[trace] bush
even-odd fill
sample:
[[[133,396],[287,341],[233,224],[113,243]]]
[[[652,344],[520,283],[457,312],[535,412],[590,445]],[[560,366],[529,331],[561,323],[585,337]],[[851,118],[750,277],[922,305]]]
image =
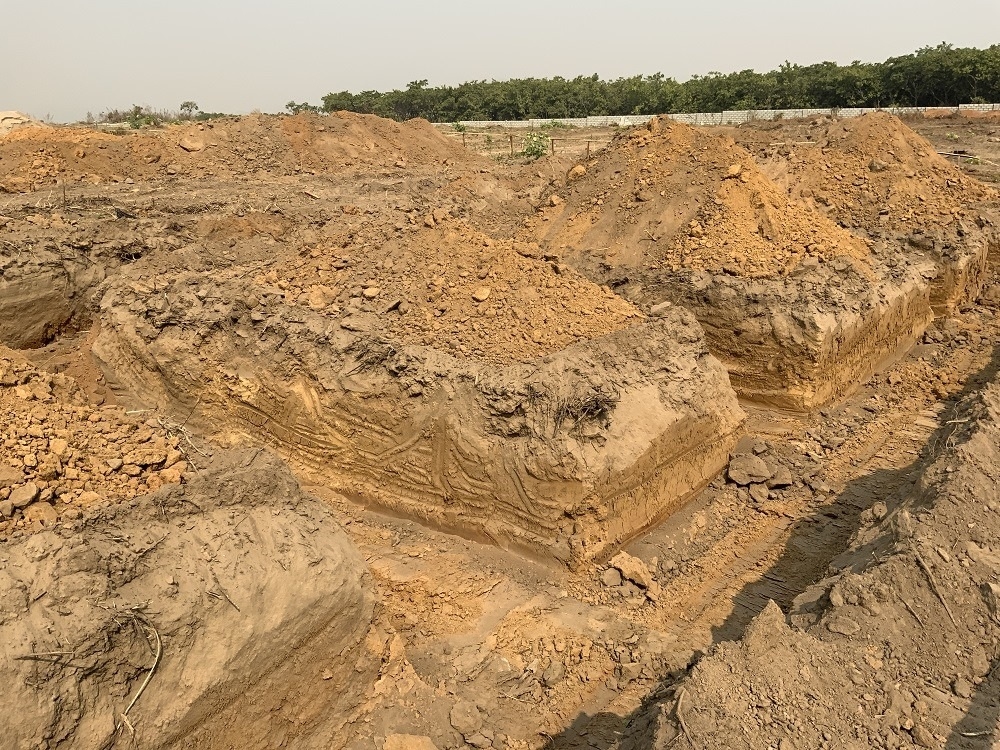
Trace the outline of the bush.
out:
[[[524,145],[522,155],[532,159],[537,159],[547,154],[549,150],[549,140],[548,136],[540,132],[529,132],[524,139]]]

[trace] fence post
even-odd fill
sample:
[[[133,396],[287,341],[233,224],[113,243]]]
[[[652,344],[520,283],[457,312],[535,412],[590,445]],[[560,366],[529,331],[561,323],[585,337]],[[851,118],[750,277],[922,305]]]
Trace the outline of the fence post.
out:
[[[589,163],[589,161],[591,157],[591,141],[589,140],[587,141],[586,152],[586,159]]]
[[[550,152],[554,157],[555,151],[555,139],[550,137]]]
[[[466,133],[464,130],[462,133],[463,148],[467,146],[466,139]]]
[[[510,150],[510,155],[514,157],[514,138],[513,133],[509,134]]]

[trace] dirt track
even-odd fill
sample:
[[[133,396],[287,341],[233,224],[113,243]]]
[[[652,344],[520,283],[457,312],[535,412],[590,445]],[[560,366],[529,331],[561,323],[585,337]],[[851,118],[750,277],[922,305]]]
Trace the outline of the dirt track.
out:
[[[288,637],[288,654],[316,648],[351,656],[292,671],[259,662],[237,666],[274,711],[241,731],[222,727],[240,704],[224,698],[191,715],[162,703],[186,668],[180,653],[191,641],[167,634],[161,671],[134,710],[159,728],[163,747],[318,746],[436,747],[592,747],[665,745],[686,731],[703,747],[802,745],[895,747],[950,733],[966,704],[938,710],[909,680],[919,666],[904,652],[922,637],[905,617],[939,628],[951,622],[913,578],[896,585],[870,559],[892,567],[917,550],[933,569],[953,560],[952,541],[902,547],[876,541],[916,500],[935,508],[936,475],[981,459],[974,442],[993,428],[972,403],[990,401],[997,305],[995,191],[934,154],[933,146],[892,118],[781,124],[772,129],[698,130],[663,123],[623,134],[581,169],[559,157],[506,166],[468,153],[427,126],[336,114],[329,118],[256,118],[126,137],[69,130],[18,130],[0,141],[0,338],[12,348],[0,372],[0,405],[11,418],[0,456],[0,509],[5,563],[61,533],[91,542],[107,512],[141,526],[143,500],[230,485],[223,449],[242,449],[238,463],[281,455],[340,523],[374,578],[375,615],[365,614],[365,565],[355,563],[353,589],[329,572],[314,585],[359,603],[326,629]],[[750,683],[767,670],[753,650],[772,640],[790,653],[813,652],[835,679],[799,688],[812,703],[754,698],[729,692],[713,670],[741,669]],[[120,713],[146,674],[137,665],[111,686],[87,680],[96,702],[58,725],[26,708],[19,732],[66,746],[93,735],[94,712]],[[846,661],[892,664],[892,677],[855,679],[865,708],[908,703],[905,719],[861,731],[828,717],[854,711],[841,691]],[[185,619],[208,602],[217,621],[245,623],[263,638],[232,587],[176,580]],[[40,684],[20,652],[77,651],[93,634],[11,647],[2,654],[13,681]],[[91,632],[133,628],[133,663],[157,616],[148,606],[112,624],[85,614]],[[931,650],[931,684],[989,679]],[[995,626],[982,619],[962,640],[967,654],[992,653]],[[358,690],[334,706],[328,692],[299,703],[283,698],[351,680]],[[830,627],[830,604],[868,610],[872,630],[848,609],[849,634]],[[21,577],[29,609],[67,606]],[[880,583],[829,589],[847,568]],[[730,645],[771,599],[792,618],[765,611],[740,646]],[[277,502],[271,536],[300,523]],[[962,623],[981,607],[970,594],[952,605]],[[926,540],[956,520],[924,514]],[[42,678],[73,681],[74,669],[58,660]],[[864,647],[896,637],[896,660]],[[116,650],[86,652],[103,675]],[[294,552],[291,564],[312,566],[310,552]],[[107,605],[107,594],[89,593],[80,600]],[[757,724],[739,723],[748,700]],[[988,551],[988,531],[971,540]]]

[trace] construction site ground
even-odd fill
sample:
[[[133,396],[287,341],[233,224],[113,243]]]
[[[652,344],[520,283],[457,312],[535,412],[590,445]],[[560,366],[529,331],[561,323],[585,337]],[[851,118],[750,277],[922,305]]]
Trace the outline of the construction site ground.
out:
[[[323,341],[297,347],[287,308],[313,312],[354,335],[371,326],[389,341],[440,350],[497,370],[524,365],[659,318],[646,299],[607,284],[539,244],[533,225],[558,208],[586,144],[533,162],[479,158],[425,124],[397,124],[345,115],[335,126],[324,119],[258,118],[158,136],[128,137],[57,128],[0,136],[0,239],[15,318],[0,322],[7,348],[0,350],[0,489],[34,486],[32,499],[0,516],[0,563],[28,559],[33,535],[81,533],[144,512],[128,539],[157,552],[156,508],[189,486],[216,538],[231,536],[239,519],[260,512],[225,478],[233,465],[256,473],[240,480],[280,488],[312,534],[301,545],[321,550],[331,570],[364,564],[335,600],[365,627],[310,630],[309,640],[287,624],[322,600],[311,588],[300,602],[279,599],[294,648],[286,666],[252,660],[234,645],[219,658],[258,673],[250,700],[216,705],[197,716],[230,716],[241,705],[254,720],[179,724],[159,738],[143,706],[169,706],[172,640],[163,640],[164,668],[125,712],[136,723],[132,740],[117,717],[144,678],[149,655],[133,646],[121,677],[100,684],[104,703],[111,747],[347,747],[358,750],[497,748],[728,747],[988,747],[1000,738],[997,726],[950,731],[968,718],[955,708],[950,723],[900,720],[883,734],[850,735],[851,715],[814,737],[794,726],[811,723],[812,707],[792,701],[779,731],[776,707],[754,726],[708,722],[708,704],[722,694],[719,660],[765,626],[803,630],[816,624],[825,610],[803,606],[802,597],[829,576],[881,561],[846,559],[869,531],[925,490],[925,472],[958,449],[955,427],[981,419],[967,405],[997,377],[1000,330],[1000,263],[990,254],[977,291],[935,317],[910,347],[879,360],[871,377],[811,411],[786,409],[742,399],[746,420],[723,468],[672,512],[629,533],[605,554],[575,556],[572,563],[487,543],[483,534],[416,517],[405,507],[347,491],[304,446],[239,422],[223,387],[185,390],[183,374],[224,367],[212,342],[219,331],[242,342],[253,368],[279,367],[284,346],[311,363]],[[970,180],[990,185],[1000,179],[1000,121],[956,118],[907,123]],[[964,676],[954,652],[921,653],[940,690],[959,696],[989,682],[992,667]],[[245,617],[238,579],[206,582],[207,633]],[[8,719],[42,747],[80,747],[82,728],[31,735],[38,720],[27,709]],[[743,146],[797,139],[804,122],[733,137]],[[43,648],[20,642],[0,649],[11,679],[26,679],[24,658]],[[156,609],[133,610],[116,632],[154,633]],[[812,702],[840,706],[834,674],[809,688]],[[1000,625],[990,622],[973,645],[994,665]],[[766,480],[743,481],[733,467],[749,456],[768,464]],[[915,606],[922,628],[938,628],[955,614]],[[338,539],[314,533],[328,517],[342,528],[359,558]],[[843,652],[863,666],[878,660],[869,642]],[[193,345],[169,334],[186,326],[209,330]],[[305,159],[329,130],[340,146]],[[224,377],[237,386],[259,375],[241,367]],[[24,607],[61,607],[34,590]],[[288,567],[308,578],[311,568],[292,554]],[[405,380],[411,402],[429,383]],[[177,587],[153,569],[148,586]],[[21,616],[0,606],[0,627]],[[373,387],[361,368],[356,393]],[[126,331],[149,347],[129,349]],[[175,524],[198,528],[197,513]],[[279,454],[296,476],[283,479]],[[669,320],[671,333],[694,323]],[[976,199],[999,209],[994,193]],[[292,151],[271,134],[280,128]],[[205,483],[227,487],[218,497]]]

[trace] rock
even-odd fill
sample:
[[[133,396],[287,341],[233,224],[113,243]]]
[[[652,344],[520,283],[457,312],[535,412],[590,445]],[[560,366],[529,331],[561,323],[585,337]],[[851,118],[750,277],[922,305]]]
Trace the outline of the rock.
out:
[[[577,179],[586,175],[587,171],[586,167],[582,164],[578,164],[568,171],[567,177],[568,181],[571,181]]]
[[[104,499],[101,495],[93,491],[85,491],[79,496],[78,501],[80,505],[94,505],[102,502]]]
[[[435,223],[439,224],[445,221],[450,215],[448,210],[443,208],[436,208],[432,213],[432,217]]]
[[[658,316],[665,315],[671,307],[672,303],[668,301],[665,301],[654,305],[650,309],[650,315],[655,317]]]
[[[771,478],[772,472],[763,459],[754,455],[740,455],[731,460],[728,470],[728,477],[738,485],[745,486],[755,483],[762,483]]]
[[[33,483],[30,483],[13,489],[8,499],[12,504],[15,509],[20,509],[25,507],[36,500],[39,494],[39,488]]]
[[[653,200],[653,195],[650,191],[646,190],[637,190],[634,195],[636,202],[648,202]]]
[[[6,465],[0,465],[0,488],[9,487],[23,482],[25,477],[22,471]]]
[[[14,507],[12,502],[8,499],[6,500],[0,501],[0,516],[7,518],[12,518],[14,511]]]
[[[178,145],[187,152],[199,152],[205,149],[205,145],[204,141],[193,136],[186,136],[180,140]]]
[[[475,301],[480,303],[486,301],[490,296],[492,290],[488,287],[479,287],[474,291],[472,296]]]
[[[164,463],[166,459],[166,450],[153,445],[143,445],[122,456],[125,466],[131,465],[142,467],[157,465]]]
[[[555,207],[561,205],[565,202],[563,198],[555,194],[552,194],[549,200],[550,206]]]
[[[430,213],[424,217],[424,225],[429,228],[433,228],[436,224],[434,218]]]
[[[775,467],[772,477],[766,481],[768,488],[776,489],[790,486],[793,482],[793,477],[790,470],[782,465]]]
[[[25,520],[29,523],[39,522],[42,526],[49,527],[55,525],[58,520],[58,515],[53,505],[46,502],[37,502],[27,507],[24,511]]]
[[[834,633],[849,636],[855,634],[861,630],[860,625],[850,618],[840,615],[835,615],[827,621],[826,626],[829,631]]]
[[[649,588],[653,581],[652,575],[644,562],[639,558],[632,556],[625,552],[620,552],[610,560],[610,564],[619,571],[624,578],[643,588]]]
[[[769,498],[769,491],[767,485],[762,483],[755,483],[750,485],[749,493],[751,497],[755,502],[760,503],[766,502]]]
[[[69,447],[68,441],[60,438],[51,438],[49,441],[49,451],[60,459],[65,458]]]
[[[183,476],[187,469],[187,462],[180,462],[170,467],[159,472],[159,476],[162,481],[167,484],[177,484],[181,482]]]
[[[623,579],[621,573],[616,568],[610,567],[603,572],[601,576],[601,580],[604,585],[610,587],[621,586]]]
[[[377,297],[380,293],[380,288],[376,286],[371,286],[365,288],[362,293],[365,299],[373,299]]]
[[[437,746],[433,742],[430,737],[424,736],[400,734],[391,734],[386,736],[383,750],[438,750]]]
[[[973,690],[973,687],[970,681],[962,677],[959,677],[954,680],[952,684],[952,690],[956,696],[967,699],[971,698]]]
[[[565,676],[565,667],[561,661],[554,661],[543,671],[541,678],[543,685],[550,688],[562,681]]]
[[[911,735],[915,744],[921,747],[928,748],[934,748],[938,746],[937,740],[930,731],[920,724],[916,724],[911,731]]]
[[[453,727],[464,737],[472,736],[482,728],[482,717],[476,705],[469,701],[463,700],[459,700],[452,709],[450,713],[450,721]]]
[[[743,168],[741,164],[732,164],[728,169],[726,174],[726,178],[729,179],[738,178],[742,174]]]
[[[117,458],[107,459],[106,463],[112,471],[117,471],[121,469],[125,462]]]
[[[466,738],[466,743],[472,747],[483,748],[489,748],[493,746],[493,742],[482,733],[476,733],[471,736]]]
[[[869,171],[875,173],[887,171],[889,167],[887,163],[877,159],[872,159],[868,166]]]

